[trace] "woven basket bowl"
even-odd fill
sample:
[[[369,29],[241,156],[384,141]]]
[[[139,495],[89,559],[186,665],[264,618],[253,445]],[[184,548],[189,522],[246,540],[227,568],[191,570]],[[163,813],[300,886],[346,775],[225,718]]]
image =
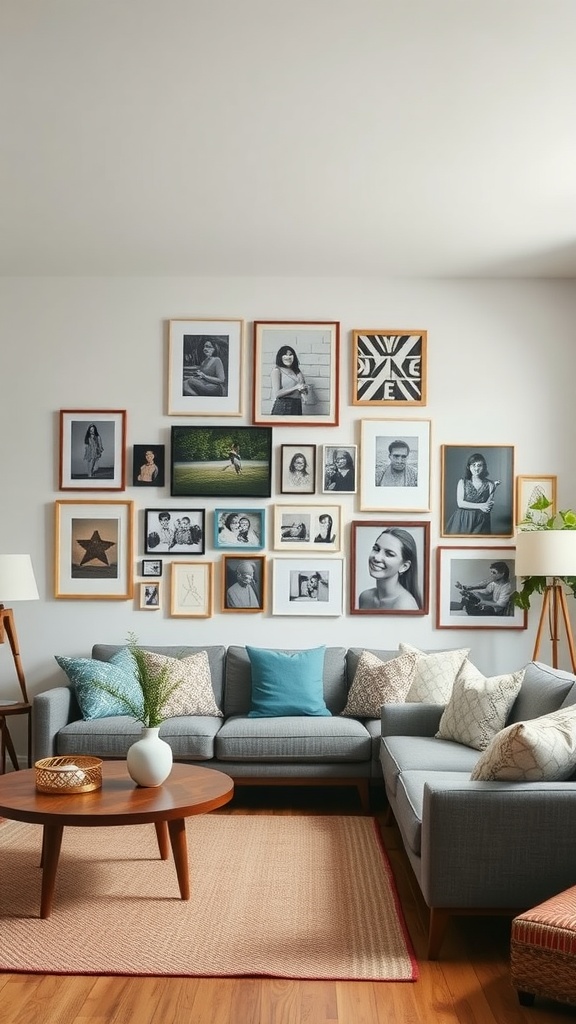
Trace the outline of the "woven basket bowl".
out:
[[[90,792],[100,789],[102,785],[102,761],[96,757],[80,755],[76,756],[69,755],[42,759],[35,763],[36,787],[37,791],[48,794],[76,794]]]

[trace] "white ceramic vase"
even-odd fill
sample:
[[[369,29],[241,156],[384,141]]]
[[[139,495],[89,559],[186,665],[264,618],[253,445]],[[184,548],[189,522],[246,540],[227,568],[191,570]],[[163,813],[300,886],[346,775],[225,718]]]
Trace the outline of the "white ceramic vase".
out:
[[[127,767],[130,777],[139,785],[143,787],[158,787],[168,778],[172,768],[173,760],[172,748],[159,735],[159,727],[143,727],[141,738],[131,745],[127,753]]]

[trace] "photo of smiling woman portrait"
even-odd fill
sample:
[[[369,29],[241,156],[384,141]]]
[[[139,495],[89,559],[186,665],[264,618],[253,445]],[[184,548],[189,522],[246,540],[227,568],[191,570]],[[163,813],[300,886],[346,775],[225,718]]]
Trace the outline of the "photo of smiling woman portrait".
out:
[[[351,563],[350,614],[427,614],[429,605],[429,541],[430,523],[404,522],[352,522],[351,548],[352,552]]]

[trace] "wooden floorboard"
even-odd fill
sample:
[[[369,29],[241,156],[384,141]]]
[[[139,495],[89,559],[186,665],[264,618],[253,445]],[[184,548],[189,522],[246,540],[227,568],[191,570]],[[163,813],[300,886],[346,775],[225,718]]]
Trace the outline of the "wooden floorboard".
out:
[[[417,983],[291,981],[280,979],[190,979],[65,977],[0,974],[0,1021],[4,1024],[238,1024],[431,1024],[555,1024],[576,1018],[576,1008],[538,999],[533,1008],[521,1007],[509,979],[510,919],[460,917],[452,920],[439,961],[425,961],[428,916],[394,825],[385,824],[384,804],[376,800],[374,811],[380,825],[421,973]],[[213,813],[222,814],[361,814],[358,794],[351,789],[240,787],[230,805]]]

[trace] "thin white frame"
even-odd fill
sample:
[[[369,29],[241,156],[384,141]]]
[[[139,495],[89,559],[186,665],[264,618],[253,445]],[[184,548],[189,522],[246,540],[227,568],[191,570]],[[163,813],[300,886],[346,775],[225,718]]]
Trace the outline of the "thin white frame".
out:
[[[358,444],[340,444],[338,445],[323,445],[321,473],[322,473],[322,493],[331,494],[338,494],[342,493],[353,494],[357,492],[359,471],[358,460]],[[347,452],[353,463],[353,477],[350,486],[346,487],[342,486],[334,463],[336,457],[333,453],[331,465],[327,464],[331,453]]]
[[[94,600],[126,600],[133,597],[133,502],[113,499],[109,501],[71,500],[59,500],[55,502],[54,593],[55,599]],[[93,550],[101,553],[88,560],[98,563],[81,576],[73,575],[74,557],[83,558],[90,553],[89,543],[93,538],[96,530],[100,541],[109,546],[104,549],[96,542]],[[117,546],[116,577],[98,576],[98,564],[107,565],[113,546]],[[110,522],[116,523],[116,540],[112,539],[113,529]],[[110,531],[109,537],[100,536],[100,532]],[[86,527],[76,525],[86,521]],[[82,567],[77,561],[77,570]]]
[[[316,444],[282,444],[280,447],[279,488],[281,494],[316,494]],[[299,454],[306,459],[309,479],[304,487],[290,479],[290,464]]]
[[[140,597],[139,608],[142,610],[159,610],[161,607],[161,598],[162,590],[160,582],[153,583],[147,582],[139,584],[140,590]],[[151,588],[155,589],[157,600],[152,603],[146,601],[146,591]]]
[[[352,406],[382,407],[427,406],[427,331],[402,329],[353,330],[352,341]]]
[[[245,320],[220,318],[192,319],[170,319],[168,326],[168,415],[201,416],[242,416],[242,372]],[[226,395],[188,395],[183,393],[184,380],[187,375],[187,349],[196,347],[204,343],[207,338],[212,339],[219,348],[221,357],[226,353],[227,359]],[[196,338],[195,346],[187,340]]]
[[[126,427],[127,415],[125,410],[66,409],[60,411],[59,490],[83,490],[92,491],[109,490],[124,491],[126,486]],[[112,456],[111,476],[89,476],[85,435],[91,423],[95,425],[103,449],[102,454],[96,461],[96,472],[109,472],[109,468],[103,469],[98,464]]]
[[[437,548],[436,581],[436,629],[527,629],[527,612],[515,606],[513,615],[481,615],[475,616],[467,614],[464,609],[452,609],[451,605],[458,594],[455,584],[456,578],[468,586],[477,581],[473,574],[468,577],[466,567],[462,564],[460,571],[455,573],[455,562],[459,561],[463,563],[479,561],[487,563],[486,568],[489,569],[489,563],[497,561],[509,562],[515,564],[515,547],[502,547],[442,546]],[[516,581],[517,590],[518,579],[511,568],[511,579]]]
[[[520,475],[516,477],[516,493],[515,524],[518,525],[526,517],[529,510],[529,503],[534,494],[527,495],[526,491],[530,489],[533,493],[534,488],[539,487],[546,498],[552,502],[551,506],[544,513],[540,513],[544,521],[554,516],[557,510],[557,475]],[[531,516],[536,525],[539,521],[538,513],[532,511]]]
[[[256,321],[254,325],[253,422],[257,424],[297,427],[305,426],[322,427],[339,425],[339,357],[340,321]],[[296,353],[308,390],[304,397],[302,415],[272,414],[271,409],[273,405],[270,375],[279,349],[286,345],[290,346]]]
[[[372,419],[361,421],[360,474],[360,508],[364,511],[430,512],[430,479],[431,421],[427,419]],[[417,484],[408,486],[388,486],[377,483],[389,462],[388,447],[395,441],[405,442],[411,448],[417,441]]]
[[[192,562],[172,561],[171,566],[170,617],[178,617],[207,618],[213,615],[213,563],[208,561]]]
[[[343,616],[344,598],[343,590],[344,582],[344,559],[302,558],[298,559],[274,558],[273,562],[272,615]],[[302,594],[302,584],[314,579],[318,574],[321,578],[320,585],[309,590],[308,595]]]
[[[306,505],[298,504],[290,505],[278,504],[274,506],[273,527],[273,549],[287,553],[294,551],[304,551],[339,552],[342,547],[342,505]],[[314,540],[321,530],[320,517],[328,514],[332,520],[331,526],[334,533],[333,541],[328,542]],[[288,535],[285,531],[291,523],[302,525],[305,529],[305,535],[295,536]],[[283,522],[284,517],[292,523]]]

